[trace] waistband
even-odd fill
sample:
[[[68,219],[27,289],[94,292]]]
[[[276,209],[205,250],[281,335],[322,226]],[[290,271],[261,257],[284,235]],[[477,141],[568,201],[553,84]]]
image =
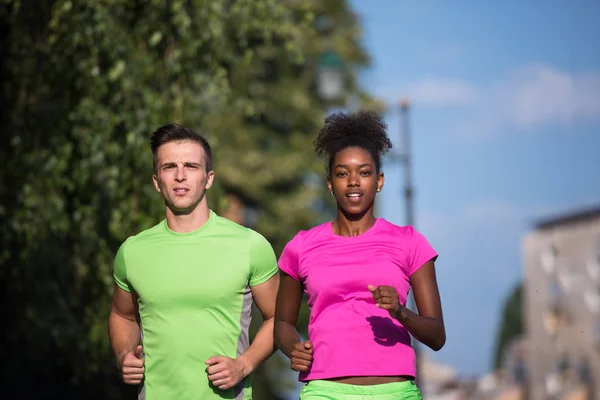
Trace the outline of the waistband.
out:
[[[395,382],[373,385],[356,385],[324,380],[313,380],[306,383],[306,388],[310,390],[317,390],[349,395],[378,395],[402,393],[408,390],[412,390],[417,389],[414,381],[410,380],[399,382]]]

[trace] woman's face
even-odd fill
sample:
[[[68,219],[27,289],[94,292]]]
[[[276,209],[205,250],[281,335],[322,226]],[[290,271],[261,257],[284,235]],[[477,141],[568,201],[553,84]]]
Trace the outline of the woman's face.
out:
[[[376,162],[368,151],[359,147],[348,147],[337,152],[334,157],[330,175],[328,179],[328,187],[330,192],[332,191],[338,205],[345,213],[353,215],[362,214],[372,208],[374,203],[376,192],[382,189],[384,181],[383,172],[377,173]]]

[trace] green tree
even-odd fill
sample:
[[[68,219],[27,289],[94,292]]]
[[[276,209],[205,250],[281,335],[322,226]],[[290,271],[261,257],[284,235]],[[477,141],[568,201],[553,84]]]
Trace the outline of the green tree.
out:
[[[88,2],[61,0],[0,0],[0,96],[1,158],[0,181],[0,304],[3,392],[10,394],[12,389],[21,395],[67,398],[118,398],[124,389],[119,385],[107,338],[106,319],[110,305],[112,261],[118,246],[130,235],[155,224],[163,216],[163,207],[150,183],[152,164],[147,138],[154,128],[174,120],[203,132],[214,146],[217,184],[210,192],[210,204],[217,212],[235,217],[235,208],[255,211],[237,222],[251,224],[273,243],[277,251],[300,229],[313,224],[319,216],[318,201],[324,191],[307,183],[307,177],[320,172],[321,164],[312,156],[311,142],[329,105],[344,105],[354,98],[367,107],[379,107],[357,84],[358,69],[368,65],[368,56],[360,44],[360,26],[345,1],[211,0],[111,0]],[[344,60],[345,92],[333,103],[320,99],[315,85],[320,55],[333,50]]]
[[[524,326],[522,310],[523,306],[522,300],[523,296],[523,284],[520,283],[515,286],[507,297],[504,304],[501,318],[496,339],[496,345],[494,359],[494,367],[500,369],[505,351],[513,340],[524,333]]]

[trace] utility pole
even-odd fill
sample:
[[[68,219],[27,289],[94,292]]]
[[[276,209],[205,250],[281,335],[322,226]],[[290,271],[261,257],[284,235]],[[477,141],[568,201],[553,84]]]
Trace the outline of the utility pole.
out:
[[[404,171],[404,187],[405,209],[406,213],[405,217],[406,221],[406,225],[414,225],[413,189],[412,176],[411,132],[410,127],[410,104],[408,98],[403,98],[400,102],[399,106],[400,120],[400,131],[403,147],[401,151],[400,158]],[[420,343],[416,340],[412,338],[412,346],[414,350],[416,359],[417,375],[415,379],[415,383],[420,389],[423,381],[420,377]],[[408,302],[410,307],[416,312],[417,308],[412,289],[411,288]]]
[[[401,159],[404,169],[404,192],[406,212],[406,225],[414,225],[413,200],[412,175],[411,135],[410,128],[409,107],[410,105],[408,99],[405,98],[400,101],[400,119],[402,126],[401,132],[403,144],[403,150]]]

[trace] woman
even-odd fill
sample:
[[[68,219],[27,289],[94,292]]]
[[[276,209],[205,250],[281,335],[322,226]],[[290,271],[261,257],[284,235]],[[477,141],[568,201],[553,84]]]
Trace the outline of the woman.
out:
[[[373,210],[376,194],[383,189],[384,176],[381,170],[381,155],[392,147],[386,131],[387,126],[375,113],[363,111],[349,114],[339,113],[328,117],[315,142],[316,153],[328,158],[327,186],[337,203],[338,214],[335,220],[298,233],[286,246],[279,260],[281,275],[275,315],[275,337],[278,347],[290,358],[291,368],[299,372],[301,381],[307,382],[300,395],[303,400],[330,399],[422,399],[413,381],[416,375],[416,361],[409,334],[434,350],[440,350],[445,342],[445,331],[434,265],[437,254],[424,237],[410,226],[398,226],[375,216]],[[310,312],[308,340],[302,342],[295,327],[304,291],[307,295]],[[405,307],[409,288],[412,287],[419,313],[415,313]]]

